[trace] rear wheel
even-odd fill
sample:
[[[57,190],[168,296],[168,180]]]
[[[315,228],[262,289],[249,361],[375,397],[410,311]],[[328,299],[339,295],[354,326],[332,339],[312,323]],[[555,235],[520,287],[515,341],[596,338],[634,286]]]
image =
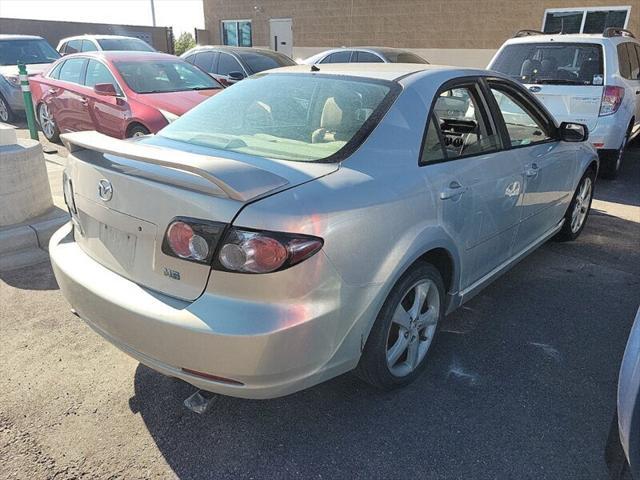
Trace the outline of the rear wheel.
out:
[[[8,103],[2,95],[0,95],[0,122],[6,123],[10,122],[14,119],[14,115]]]
[[[47,104],[41,103],[38,108],[38,120],[42,131],[48,141],[53,142],[58,142],[60,133],[56,124],[51,110]]]
[[[138,124],[133,124],[127,131],[127,138],[139,137],[141,136],[148,135],[150,132],[147,128],[142,125]]]
[[[626,133],[619,150],[607,151],[601,152],[600,157],[601,163],[600,172],[600,176],[605,179],[613,180],[617,177],[623,161],[624,153],[630,137],[631,129],[631,125]]]
[[[388,296],[373,326],[363,352],[356,372],[363,380],[380,389],[388,390],[409,384],[421,373],[426,364],[427,354],[436,335],[440,321],[444,313],[444,283],[438,270],[430,264],[422,262],[415,265],[401,277]]]
[[[576,239],[580,234],[586,224],[587,218],[589,214],[592,201],[595,178],[595,172],[589,169],[582,178],[574,194],[574,196],[564,217],[564,223],[560,231],[555,238],[560,241],[571,241]]]

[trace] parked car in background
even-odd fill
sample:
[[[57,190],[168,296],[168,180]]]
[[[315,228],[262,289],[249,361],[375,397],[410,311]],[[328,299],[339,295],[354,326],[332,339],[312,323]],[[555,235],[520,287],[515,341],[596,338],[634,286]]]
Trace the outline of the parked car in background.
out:
[[[418,55],[411,52],[399,49],[384,47],[341,47],[343,48],[330,49],[312,56],[300,62],[306,64],[341,63],[409,63],[428,64],[429,62]]]
[[[196,105],[219,92],[223,86],[201,70],[174,56],[155,52],[89,52],[69,55],[61,58],[45,73],[31,78],[30,82],[37,119],[44,134],[51,141],[57,141],[60,133],[85,130],[95,130],[114,137],[123,138],[155,133]]]
[[[601,172],[603,177],[612,179],[617,176],[622,162],[625,148],[632,138],[640,134],[640,44],[629,31],[617,28],[607,28],[603,34],[549,34],[528,30],[521,31],[505,43],[490,62],[488,68],[505,74],[527,86],[559,121],[572,121],[584,123],[588,126],[591,143],[597,148],[601,158]]]
[[[606,449],[606,459],[610,470],[611,478],[622,480],[628,478],[640,479],[640,308],[639,308],[629,336],[623,358],[618,381],[617,404],[617,411],[613,421]]]
[[[354,369],[369,383],[386,390],[411,383],[426,366],[430,348],[445,314],[451,312],[552,236],[569,241],[579,236],[587,220],[599,161],[584,124],[559,124],[526,89],[501,74],[479,70],[412,64],[323,66],[317,75],[307,65],[281,69],[248,78],[203,103],[154,135],[126,143],[88,131],[63,136],[69,151],[64,192],[73,220],[54,235],[48,248],[60,290],[81,318],[116,346],[156,370],[214,392],[247,398],[271,398],[294,392]],[[506,123],[505,116],[520,108],[519,121]]]
[[[11,122],[15,114],[24,112],[23,94],[21,90],[17,63],[25,63],[29,75],[34,75],[48,68],[51,63],[56,61],[60,56],[46,40],[41,37],[24,35],[8,35],[0,34],[0,122]]]
[[[114,35],[82,35],[80,36],[68,37],[61,40],[56,48],[61,55],[65,55],[82,52],[101,51],[132,51],[153,52],[157,51],[147,43],[139,38],[126,36]]]
[[[245,47],[208,46],[198,46],[186,52],[180,57],[197,66],[210,74],[226,87],[253,74],[274,68],[295,65],[294,61],[284,54],[264,49]]]

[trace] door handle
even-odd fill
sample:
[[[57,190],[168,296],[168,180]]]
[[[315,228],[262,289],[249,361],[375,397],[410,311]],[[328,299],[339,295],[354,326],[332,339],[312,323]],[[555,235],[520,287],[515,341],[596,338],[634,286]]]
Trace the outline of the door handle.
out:
[[[81,104],[84,106],[88,106],[89,103],[87,98],[83,97],[81,100]]]
[[[57,94],[59,90],[58,88],[50,88],[48,91],[49,94]]]
[[[467,191],[467,187],[462,186],[460,183],[454,180],[450,183],[448,187],[443,190],[440,194],[440,199],[444,200],[448,199],[452,199],[460,196]]]
[[[535,177],[538,175],[539,169],[538,164],[534,163],[525,169],[525,175],[528,177]]]
[[[640,90],[638,90],[634,93],[636,93],[636,95],[640,95]]]

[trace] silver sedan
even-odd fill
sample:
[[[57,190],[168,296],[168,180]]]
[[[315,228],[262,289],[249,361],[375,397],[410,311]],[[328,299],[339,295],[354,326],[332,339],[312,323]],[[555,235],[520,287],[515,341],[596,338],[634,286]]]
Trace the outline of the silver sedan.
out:
[[[49,250],[60,289],[81,318],[106,339],[151,368],[213,392],[248,398],[271,398],[291,393],[355,369],[360,377],[383,390],[406,385],[424,370],[443,318],[548,239],[575,240],[586,225],[599,161],[583,124],[557,124],[541,104],[522,87],[498,74],[486,71],[414,64],[296,66],[250,77],[206,101],[153,136],[123,142],[88,131],[62,136],[70,151],[63,190],[73,220],[53,236]]]

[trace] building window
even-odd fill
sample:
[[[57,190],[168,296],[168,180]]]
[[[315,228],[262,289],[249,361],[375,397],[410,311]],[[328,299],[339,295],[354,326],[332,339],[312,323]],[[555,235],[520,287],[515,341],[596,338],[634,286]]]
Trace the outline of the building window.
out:
[[[557,9],[546,9],[543,21],[543,31],[546,33],[602,33],[606,27],[611,27],[626,28],[631,8],[628,6],[620,7],[603,7],[581,8]]]
[[[252,28],[250,20],[228,20],[222,21],[222,43],[225,45],[233,46],[252,47]]]

